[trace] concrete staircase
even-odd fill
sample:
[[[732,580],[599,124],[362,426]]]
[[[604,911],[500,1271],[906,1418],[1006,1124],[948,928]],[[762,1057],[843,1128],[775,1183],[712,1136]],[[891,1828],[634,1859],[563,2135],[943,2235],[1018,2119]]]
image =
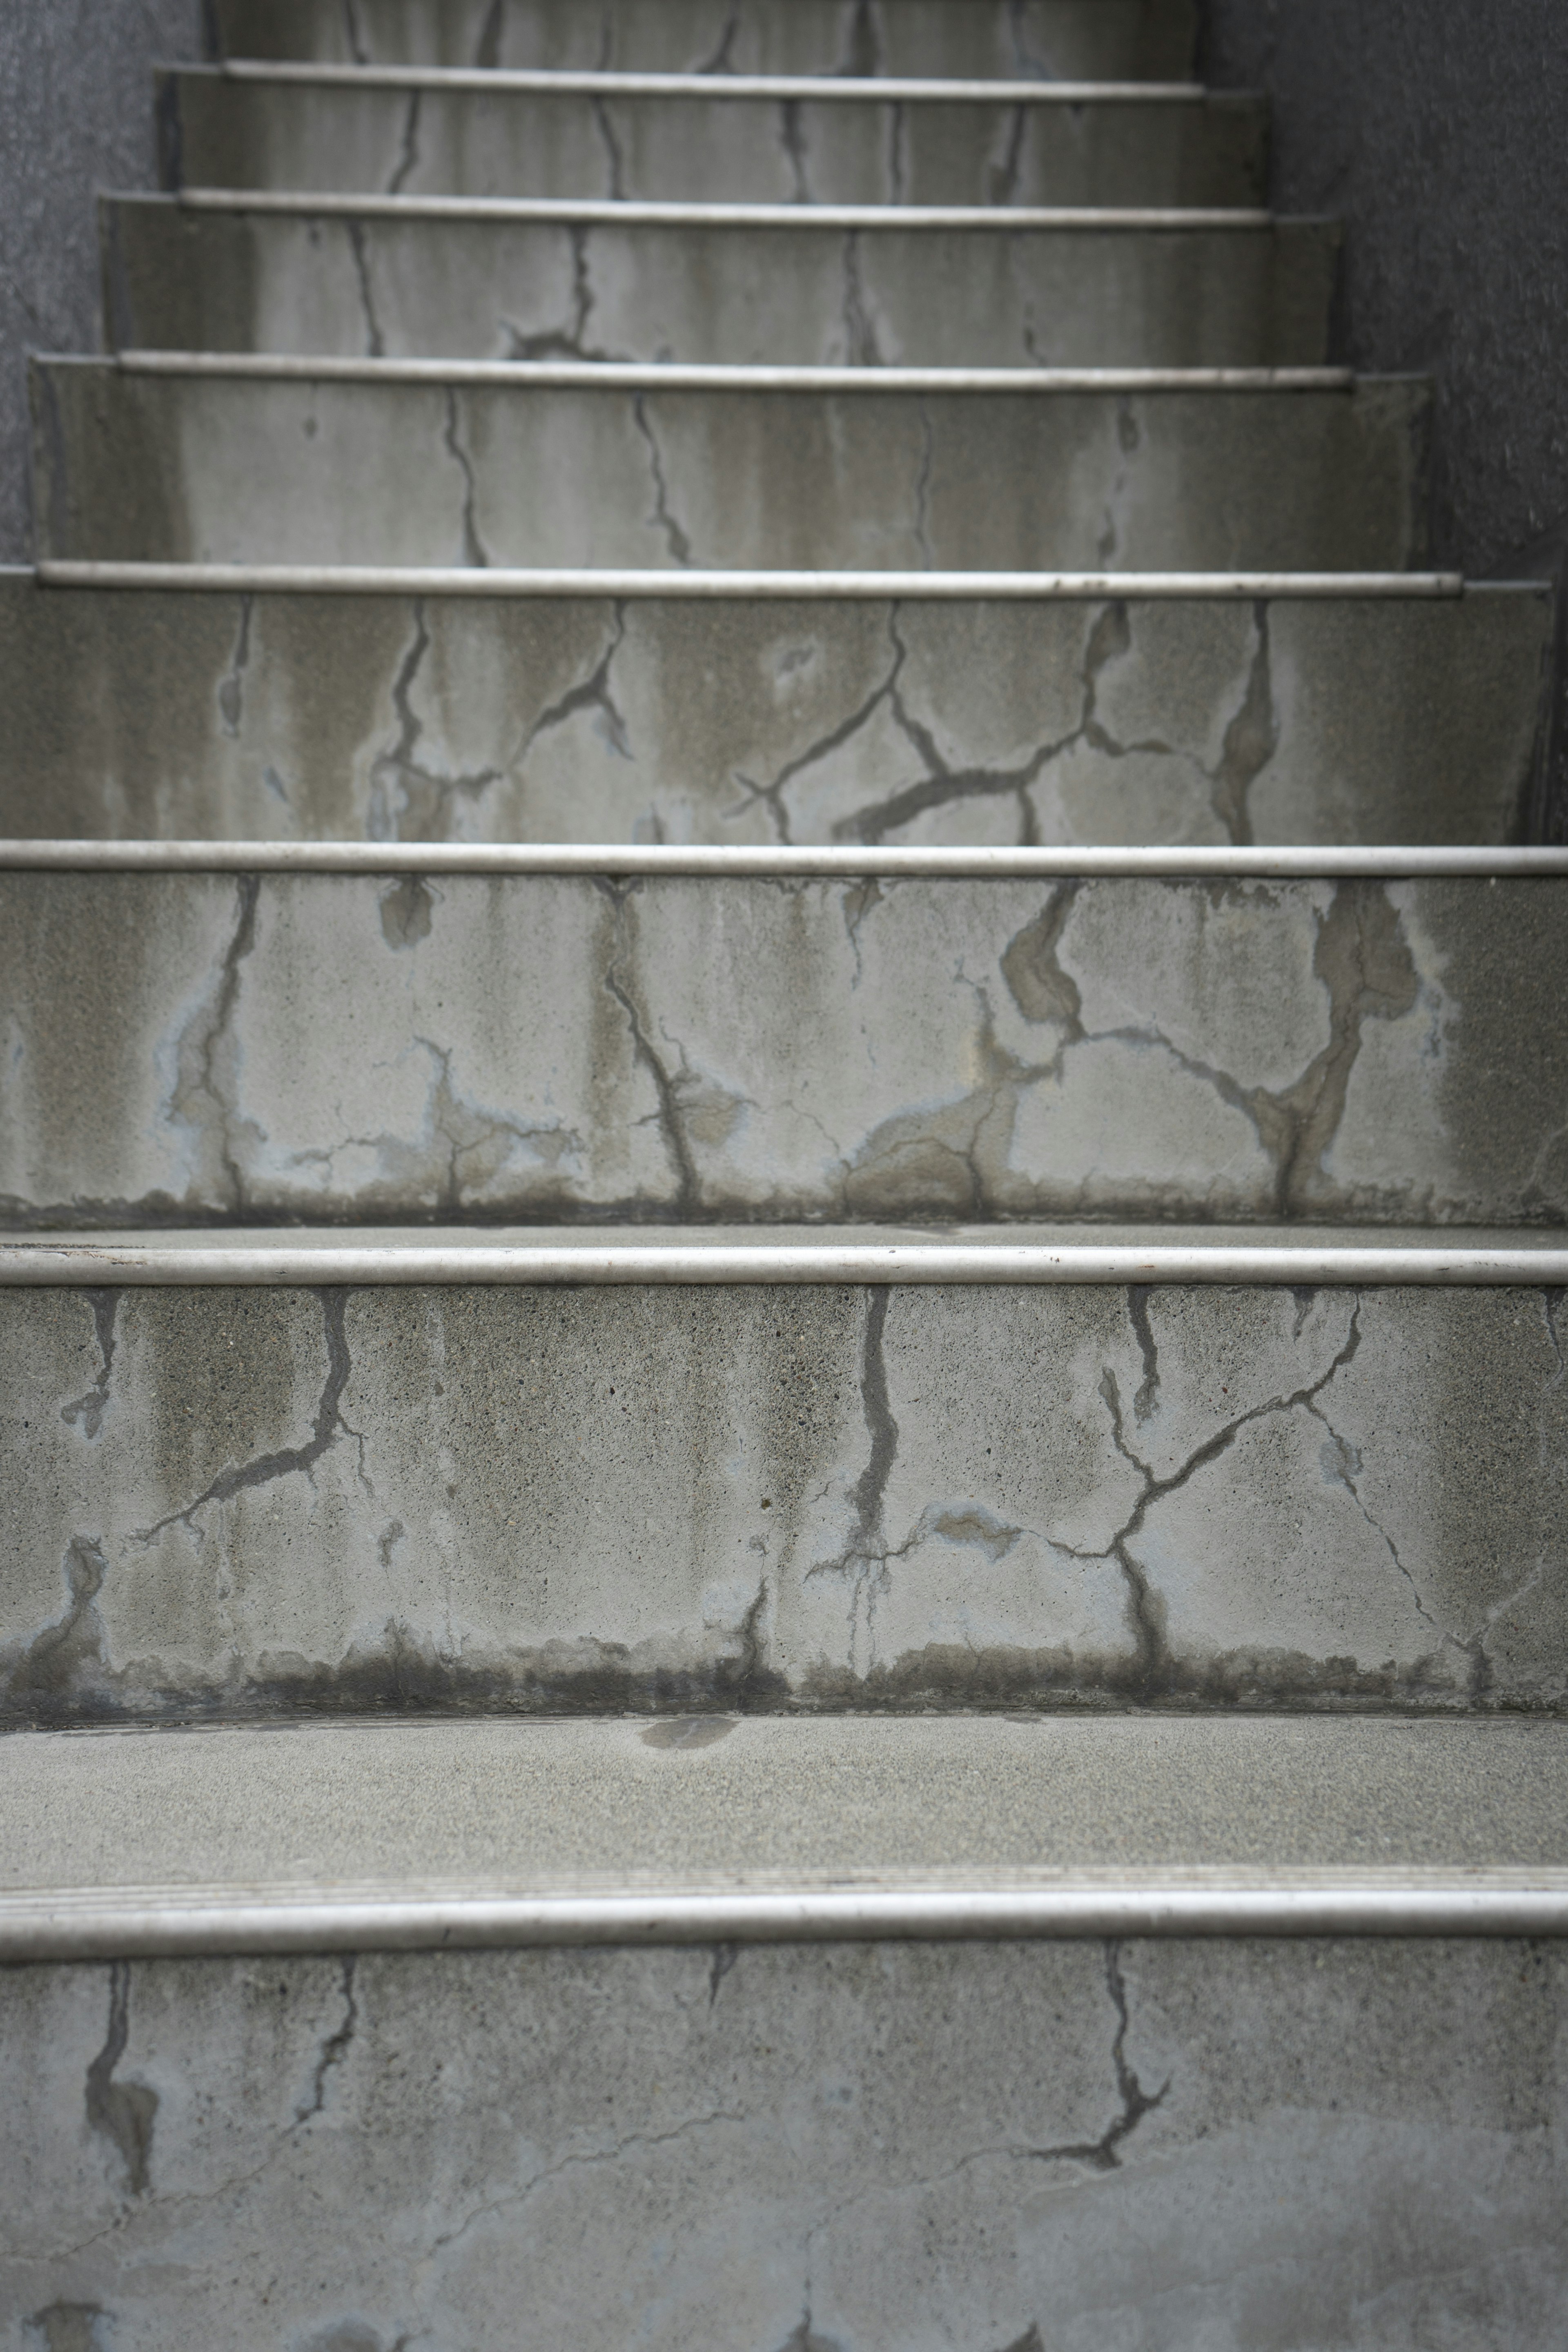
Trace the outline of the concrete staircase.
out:
[[[0,578],[1,1194],[0,1960],[9,2147],[0,2164],[0,2344],[17,2352],[619,2346],[697,2352],[1225,2352],[1558,2345],[1568,2295],[1568,1045],[1560,1024],[1568,855],[1531,848],[1553,619],[1542,587],[1473,586],[1428,567],[1426,383],[1357,380],[1333,362],[1334,226],[1268,215],[1263,110],[1194,85],[1194,10],[1171,0],[214,0],[212,66],[159,78],[165,195],[101,200],[107,358],[34,362],[38,566]]]

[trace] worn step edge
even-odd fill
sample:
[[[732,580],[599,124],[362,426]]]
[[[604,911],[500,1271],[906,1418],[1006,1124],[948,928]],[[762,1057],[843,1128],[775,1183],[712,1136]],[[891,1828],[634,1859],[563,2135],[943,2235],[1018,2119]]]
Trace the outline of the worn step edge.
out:
[[[1007,236],[1051,231],[1121,233],[1256,232],[1325,225],[1318,221],[1252,207],[986,206],[478,196],[186,187],[174,194],[107,193],[101,201],[118,206],[197,213],[469,223],[512,223],[630,228],[773,229],[832,235],[849,229],[891,233],[961,231]]]
[[[1561,1937],[1568,1934],[1568,1871],[1389,1874],[1265,1874],[1073,1879],[1029,1886],[801,1886],[787,1890],[526,1893],[494,1885],[299,1888],[200,1887],[77,1890],[0,1896],[0,1964],[244,1952],[861,1940],[937,1940],[1157,1937]]]
[[[1494,593],[1509,583],[1468,583],[1458,572],[1280,572],[1056,573],[1048,572],[545,569],[458,567],[315,566],[44,559],[30,569],[45,588],[523,598],[560,597],[631,599],[951,601],[1323,600],[1327,599],[1430,600]],[[1540,592],[1542,583],[1517,583]]]
[[[158,76],[255,84],[605,97],[879,103],[935,103],[1080,106],[1107,102],[1162,105],[1258,104],[1258,93],[1247,91],[1212,92],[1200,83],[777,75],[704,74],[603,69],[489,68],[278,60],[229,59],[201,66],[176,61],[153,68]]]
[[[721,363],[482,361],[442,359],[374,359],[311,354],[182,352],[128,348],[108,357],[67,353],[37,353],[36,362],[47,368],[171,377],[498,387],[512,390],[706,391],[724,394],[770,392],[976,394],[1119,393],[1353,393],[1359,384],[1428,381],[1424,377],[1363,376],[1341,367],[1226,368],[984,369]]]
[[[1434,1229],[1413,1227],[1353,1237],[1325,1228],[1226,1228],[1198,1239],[1161,1237],[1164,1229],[1080,1239],[1072,1232],[1007,1228],[928,1234],[902,1231],[759,1228],[756,1239],[736,1228],[465,1228],[166,1230],[135,1233],[17,1231],[0,1238],[0,1287],[502,1286],[1153,1286],[1557,1287],[1568,1286],[1568,1234],[1548,1229],[1439,1237]]]
[[[235,873],[558,875],[792,879],[816,877],[1032,880],[1058,878],[1282,880],[1287,879],[1551,878],[1568,876],[1568,846],[1461,845],[1328,846],[1111,845],[1101,847],[558,844],[261,840],[122,840],[32,838],[0,840],[0,870]]]

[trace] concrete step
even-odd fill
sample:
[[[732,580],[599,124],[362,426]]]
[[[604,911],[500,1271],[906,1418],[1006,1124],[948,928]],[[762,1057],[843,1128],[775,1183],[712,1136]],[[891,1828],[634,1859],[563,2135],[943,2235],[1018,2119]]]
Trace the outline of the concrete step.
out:
[[[1544,585],[1420,594],[1421,580],[1344,582],[1333,594],[1233,594],[921,595],[928,577],[857,593],[679,598],[663,572],[626,596],[451,592],[483,581],[383,579],[384,593],[304,593],[255,572],[207,590],[177,571],[156,585],[39,591],[31,572],[0,572],[0,690],[13,756],[0,770],[0,836],[687,842],[1502,844],[1521,837],[1538,763],[1552,602]]]
[[[1561,1710],[1568,1699],[1567,1236],[1315,1232],[971,1233],[505,1234],[41,1236],[0,1245],[0,1376],[5,1571],[0,1585],[0,1724],[45,1726],[428,1708],[485,1712],[1041,1708]]]
[[[184,68],[160,78],[158,102],[163,184],[539,198],[820,202],[838,204],[1248,205],[1267,201],[1267,104],[1249,96],[1187,89],[1086,91],[1082,84],[894,84],[890,89],[836,79],[761,81],[735,77],[507,76],[357,68],[289,69],[244,64],[221,70]]]
[[[195,191],[184,197],[106,198],[101,206],[108,340],[118,348],[396,357],[918,366],[1314,366],[1326,358],[1339,238],[1331,224],[1275,223],[1265,214],[1019,214],[1000,228],[994,209],[944,214],[910,208],[591,206],[446,198],[242,197]]]
[[[1191,71],[1198,31],[1195,0],[792,0],[783,8],[773,0],[606,0],[589,9],[579,0],[210,0],[205,17],[214,53],[227,58],[310,58],[350,64],[410,64],[495,68],[932,76],[1068,79],[1183,78]]]
[[[1568,1222],[1568,1042],[1552,1013],[1568,938],[1568,852],[755,850],[41,843],[0,850],[0,990],[9,1037],[0,1085],[0,1195],[11,1222],[100,1224],[213,1218],[457,1219],[1144,1216],[1502,1224]]]
[[[150,353],[112,362],[34,361],[35,508],[41,555],[249,562],[1002,570],[1405,570],[1425,550],[1429,391],[1420,379],[1172,376],[712,370],[275,359]]]
[[[5,1951],[72,1956],[0,1972],[0,2062],[11,2114],[0,2208],[13,2306],[68,2344],[58,2312],[107,2314],[120,2340],[169,2347],[575,2345],[637,2343],[659,2352],[945,2343],[1092,2352],[1107,2341],[1258,2344],[1286,2316],[1299,2342],[1387,2349],[1429,2339],[1428,2314],[1507,2311],[1510,2343],[1549,2346],[1568,2292],[1554,2129],[1568,2004],[1563,1946],[1526,1939],[1563,1925],[1568,1767],[1562,1727],[1521,1725],[748,1722],[677,1725],[411,1726],[4,1741]],[[591,1948],[606,1929],[650,1948]]]

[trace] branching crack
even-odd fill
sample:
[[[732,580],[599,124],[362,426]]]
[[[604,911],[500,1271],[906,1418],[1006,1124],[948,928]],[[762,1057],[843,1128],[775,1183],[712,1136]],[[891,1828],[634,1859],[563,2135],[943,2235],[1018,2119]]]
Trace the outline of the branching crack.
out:
[[[647,1072],[654,1087],[658,1108],[658,1123],[677,1179],[676,1213],[686,1217],[699,1213],[702,1191],[681,1113],[677,1082],[650,1039],[629,985],[618,968],[628,950],[626,887],[605,882],[598,885],[615,906],[616,947],[605,971],[605,986],[625,1014],[636,1058]]]
[[[1117,2016],[1117,2028],[1111,2050],[1121,2110],[1096,2142],[1066,2143],[1028,2151],[1038,2161],[1071,2160],[1085,2164],[1099,2171],[1110,2171],[1121,2168],[1121,2147],[1145,2116],[1160,2107],[1171,2088],[1172,2076],[1152,2095],[1144,2092],[1137,2074],[1126,2061],[1125,2045],[1129,2026],[1127,1994],[1121,1969],[1120,1943],[1111,1941],[1105,1948],[1106,1985]]]
[[[573,262],[572,317],[568,326],[524,333],[511,320],[503,317],[500,322],[508,337],[508,359],[522,362],[555,357],[596,362],[607,361],[622,356],[585,341],[587,327],[596,299],[592,284],[590,227],[579,222],[567,226]]]
[[[563,724],[582,710],[596,709],[602,713],[612,747],[625,760],[634,759],[628,730],[611,691],[611,669],[625,638],[626,608],[623,600],[613,604],[611,635],[591,675],[572,687],[535,718],[521,748],[524,755],[541,736]]]
[[[477,798],[505,772],[495,766],[453,774],[439,773],[415,757],[425,724],[413,707],[412,694],[431,644],[423,598],[413,602],[414,635],[401,660],[392,688],[392,700],[398,733],[394,745],[375,757],[371,770],[368,830],[373,840],[397,840],[407,823],[411,838],[446,838],[451,831],[451,805],[458,797]]]
[[[844,289],[843,309],[847,364],[858,366],[877,366],[882,364],[882,357],[878,342],[875,323],[867,308],[860,274],[859,231],[852,229],[845,234],[842,250]]]
[[[176,1522],[194,1528],[196,1515],[210,1504],[226,1502],[239,1493],[299,1473],[310,1477],[316,1465],[342,1435],[354,1438],[363,1451],[363,1436],[343,1421],[340,1403],[353,1370],[345,1333],[345,1313],[350,1292],[342,1288],[320,1288],[316,1294],[321,1309],[327,1356],[326,1374],[310,1438],[301,1445],[279,1449],[224,1470],[191,1504],[134,1535],[134,1541],[146,1546]]]
[[[219,1078],[219,1055],[227,1037],[239,994],[240,968],[254,948],[260,881],[255,874],[237,877],[236,923],[218,971],[212,1003],[195,1017],[178,1042],[169,1109],[173,1124],[187,1122],[212,1135],[228,1208],[238,1213],[246,1203],[246,1181],[235,1154],[232,1127],[235,1118]]]

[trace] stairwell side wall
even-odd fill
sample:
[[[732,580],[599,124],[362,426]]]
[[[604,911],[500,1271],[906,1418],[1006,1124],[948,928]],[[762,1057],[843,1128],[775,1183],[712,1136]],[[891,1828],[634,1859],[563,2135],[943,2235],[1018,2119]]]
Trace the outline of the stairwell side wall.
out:
[[[201,0],[15,0],[0,11],[0,562],[26,562],[32,557],[26,359],[27,350],[95,350],[100,343],[94,187],[152,187],[155,158],[153,66],[163,58],[195,58],[201,54]]]
[[[1340,355],[1363,369],[1431,370],[1436,383],[1433,554],[1478,576],[1563,576],[1568,564],[1568,312],[1561,295],[1568,262],[1568,183],[1561,169],[1562,125],[1568,111],[1568,21],[1556,0],[1208,0],[1204,76],[1219,86],[1264,88],[1274,100],[1273,202],[1284,212],[1335,212],[1347,223]],[[1557,744],[1537,814],[1544,837],[1568,840],[1568,705],[1560,657]]]

